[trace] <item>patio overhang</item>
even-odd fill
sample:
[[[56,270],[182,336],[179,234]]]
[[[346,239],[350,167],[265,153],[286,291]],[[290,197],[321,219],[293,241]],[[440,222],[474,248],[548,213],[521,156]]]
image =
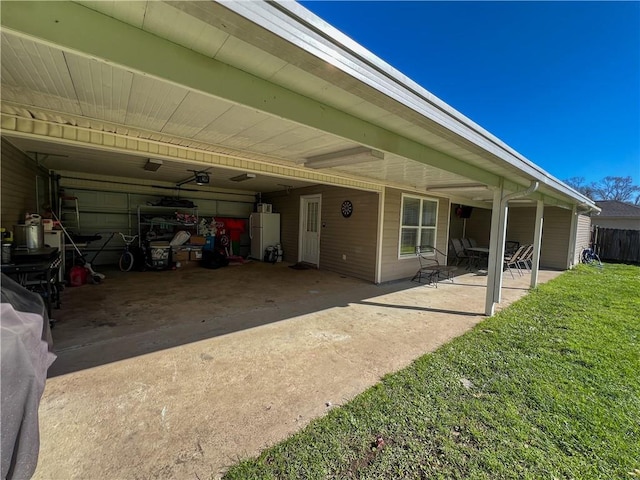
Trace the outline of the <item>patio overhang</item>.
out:
[[[2,130],[28,143],[29,139],[69,144],[87,141],[46,132],[52,129],[86,128],[88,139],[104,133],[116,133],[124,139],[120,148],[128,149],[141,138],[171,146],[178,145],[199,151],[303,170],[305,158],[353,148],[370,148],[384,153],[384,158],[321,169],[325,175],[355,179],[374,185],[386,185],[418,192],[449,185],[478,185],[515,192],[525,190],[531,181],[539,181],[541,190],[530,198],[569,208],[578,202],[595,211],[596,205],[540,169],[474,123],[294,2],[80,2],[9,2],[3,5],[3,69]],[[441,196],[491,208],[491,201],[462,188],[454,192],[440,191]],[[47,75],[36,65],[44,65]]]

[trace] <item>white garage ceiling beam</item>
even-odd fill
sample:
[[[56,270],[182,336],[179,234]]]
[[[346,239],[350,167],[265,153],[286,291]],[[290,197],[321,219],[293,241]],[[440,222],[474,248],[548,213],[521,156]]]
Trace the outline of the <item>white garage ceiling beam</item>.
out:
[[[495,186],[500,182],[498,176],[380,127],[265,80],[136,28],[77,4],[66,2],[7,2],[3,4],[1,23],[4,27],[18,34],[24,34],[89,57],[93,57],[191,89],[247,106],[318,129],[378,150],[389,152],[469,178],[473,181]]]

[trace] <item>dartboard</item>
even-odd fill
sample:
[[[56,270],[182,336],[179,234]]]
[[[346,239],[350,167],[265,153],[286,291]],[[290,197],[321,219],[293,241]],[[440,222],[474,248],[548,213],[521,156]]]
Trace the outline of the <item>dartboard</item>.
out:
[[[341,208],[341,212],[343,217],[347,218],[351,216],[353,212],[353,205],[351,201],[347,200],[345,200],[342,204]]]

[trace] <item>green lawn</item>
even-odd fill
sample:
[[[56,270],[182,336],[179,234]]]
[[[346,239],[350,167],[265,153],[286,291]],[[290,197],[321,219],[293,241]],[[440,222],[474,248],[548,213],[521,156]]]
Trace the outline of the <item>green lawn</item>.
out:
[[[619,479],[640,477],[640,418],[640,267],[605,264],[603,269],[581,266],[542,286],[465,335],[418,360],[400,372],[386,376],[383,381],[280,444],[263,452],[258,458],[243,462],[228,470],[226,479],[323,479],[327,478],[392,479],[412,478]],[[376,448],[376,436],[380,435],[385,444]]]

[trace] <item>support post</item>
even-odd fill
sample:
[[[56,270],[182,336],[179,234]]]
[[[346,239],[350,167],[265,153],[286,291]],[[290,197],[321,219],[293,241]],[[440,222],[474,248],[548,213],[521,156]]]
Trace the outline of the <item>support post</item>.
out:
[[[502,284],[502,276],[505,238],[506,234],[506,221],[508,210],[507,204],[503,201],[503,181],[500,181],[500,187],[494,191],[492,210],[490,241],[489,247],[488,270],[485,309],[485,315],[490,316],[494,313],[495,304],[500,302],[500,295]]]
[[[531,288],[536,288],[538,281],[538,276],[540,257],[543,223],[544,203],[542,200],[538,200],[536,206],[536,214],[533,247],[534,245],[531,270],[531,282],[530,284]]]
[[[568,255],[567,262],[567,269],[572,269],[575,265],[576,245],[578,217],[577,209],[577,205],[573,205],[572,212],[569,243]]]

